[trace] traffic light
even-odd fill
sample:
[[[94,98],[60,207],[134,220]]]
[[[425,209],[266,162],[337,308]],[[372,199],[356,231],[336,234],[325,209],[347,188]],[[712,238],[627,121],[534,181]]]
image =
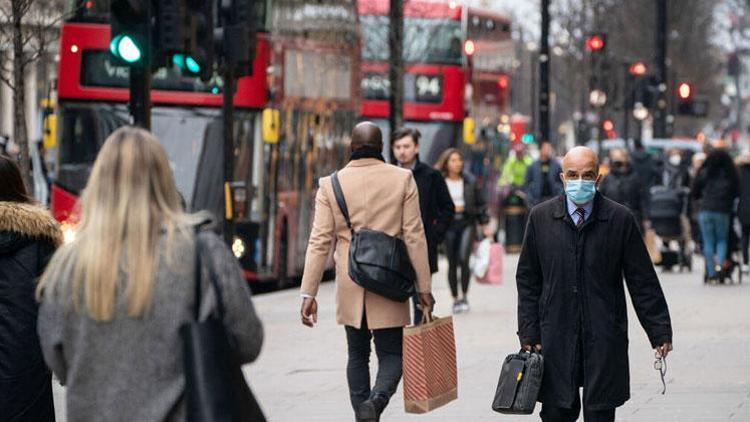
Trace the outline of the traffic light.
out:
[[[639,61],[632,63],[629,67],[629,73],[634,76],[644,76],[647,72],[648,71],[647,67],[645,63],[641,61]]]
[[[150,62],[151,38],[151,0],[112,0],[110,5],[111,27],[110,51],[117,64],[135,67],[143,67],[145,63]]]
[[[693,93],[692,87],[689,83],[685,82],[683,82],[678,85],[678,89],[677,90],[679,99],[683,101],[688,100],[692,97],[692,91]]]
[[[521,142],[524,144],[532,144],[534,141],[534,135],[531,133],[524,133],[521,138]]]
[[[680,82],[677,87],[677,110],[678,114],[683,115],[693,115],[693,88],[691,84],[687,82]]]
[[[154,26],[155,33],[154,38],[155,42],[152,61],[155,66],[164,66],[168,65],[167,60],[172,54],[185,52],[188,47],[187,16],[188,9],[187,4],[187,0],[158,0],[156,3],[156,22]]]
[[[187,74],[200,77],[204,82],[212,79],[214,68],[214,1],[188,0],[185,15],[185,46],[172,56],[172,63],[181,69]]]
[[[614,129],[614,123],[609,119],[604,119],[602,123],[602,129],[608,132],[613,131]]]
[[[473,40],[469,39],[465,41],[464,46],[464,51],[467,56],[471,56],[475,53],[476,49],[476,46]]]
[[[257,8],[264,7],[265,2],[254,0],[222,0],[219,7],[219,27],[216,31],[216,42],[227,64],[234,66],[237,76],[246,76],[252,74],[252,67],[256,52]]]
[[[605,51],[607,42],[606,41],[606,34],[602,33],[596,33],[589,36],[586,40],[586,46],[587,50],[593,53],[602,53]]]

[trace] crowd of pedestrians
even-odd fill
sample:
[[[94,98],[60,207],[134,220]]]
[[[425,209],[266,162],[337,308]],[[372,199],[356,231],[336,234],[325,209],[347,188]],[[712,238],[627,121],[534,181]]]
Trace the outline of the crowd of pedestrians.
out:
[[[3,293],[0,303],[0,413],[17,420],[54,421],[51,386],[52,372],[67,388],[67,412],[70,420],[184,420],[191,411],[186,402],[186,367],[181,350],[185,323],[218,314],[240,364],[256,360],[263,342],[263,329],[237,261],[211,227],[213,218],[207,213],[186,214],[164,149],[149,132],[126,126],[114,132],[102,146],[80,200],[80,217],[74,241],[61,246],[61,231],[53,217],[28,194],[15,161],[0,155],[0,283]],[[517,270],[519,341],[526,351],[543,351],[546,363],[541,418],[546,421],[575,421],[582,408],[586,420],[614,421],[615,409],[629,399],[625,285],[629,289],[635,310],[658,356],[665,358],[673,346],[669,310],[643,236],[658,217],[656,196],[668,190],[684,201],[679,222],[705,258],[706,282],[721,282],[736,264],[733,252],[741,250],[743,270],[748,270],[750,235],[750,153],[733,158],[724,147],[693,154],[671,148],[656,158],[639,145],[632,151],[620,148],[609,151],[604,164],[589,148],[575,147],[560,161],[550,143],[541,144],[535,161],[521,143],[513,145],[498,184],[522,197],[529,212]],[[382,155],[384,145],[380,128],[366,121],[353,128],[350,162],[337,172],[336,185],[331,177],[320,178],[301,286],[300,323],[313,328],[318,321],[317,293],[331,253],[336,257],[336,319],[344,328],[348,354],[346,371],[352,409],[358,421],[377,421],[395,392],[402,375],[403,327],[427,320],[434,305],[432,288],[441,248],[447,258],[447,279],[455,315],[469,311],[470,255],[481,237],[493,238],[487,188],[466,171],[462,149],[447,148],[433,167],[419,160],[420,131],[406,127],[393,131],[388,144],[393,162],[387,165]],[[347,258],[356,232],[364,228],[402,239],[416,277],[412,305],[377,295],[352,278]],[[371,382],[369,365],[372,340],[379,363],[376,381]],[[347,209],[342,209],[339,197],[346,197]]]

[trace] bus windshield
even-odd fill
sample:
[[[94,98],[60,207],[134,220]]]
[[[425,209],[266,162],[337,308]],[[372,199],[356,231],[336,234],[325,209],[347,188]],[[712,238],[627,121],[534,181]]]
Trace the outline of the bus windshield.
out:
[[[409,17],[404,18],[404,47],[403,58],[407,63],[462,64],[462,34],[460,21],[448,19],[432,19]],[[379,61],[387,61],[389,57],[389,47],[388,38],[389,20],[387,16],[367,15],[361,17],[361,22],[363,42],[362,55],[364,60]]]
[[[162,144],[168,155],[178,189],[189,203],[198,195],[201,188],[196,181],[199,176],[214,179],[207,175],[219,170],[200,168],[200,158],[204,153],[204,144],[221,145],[221,123],[217,110],[198,109],[155,108],[152,112],[152,131]],[[65,106],[61,113],[61,138],[59,142],[59,168],[56,182],[66,189],[74,193],[79,193],[84,187],[99,150],[111,132],[121,126],[128,124],[129,118],[126,106],[117,104],[77,104]]]

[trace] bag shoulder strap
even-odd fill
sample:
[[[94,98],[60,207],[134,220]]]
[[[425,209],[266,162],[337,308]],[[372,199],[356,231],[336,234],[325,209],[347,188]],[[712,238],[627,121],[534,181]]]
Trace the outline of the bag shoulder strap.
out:
[[[340,184],[337,175],[337,171],[332,173],[331,178],[332,186],[334,193],[335,198],[338,205],[345,219],[347,226],[353,234],[354,233],[344,195]]]
[[[205,252],[205,246],[201,240],[200,231],[200,226],[196,227],[194,239],[195,245],[195,273],[194,277],[195,301],[194,315],[197,322],[200,318],[200,308],[202,300],[202,291],[201,286],[202,272],[201,257]],[[213,288],[216,296],[218,316],[222,321],[225,314],[225,309],[222,294],[222,290],[217,280],[213,270],[213,266],[209,264],[208,268],[210,284]]]

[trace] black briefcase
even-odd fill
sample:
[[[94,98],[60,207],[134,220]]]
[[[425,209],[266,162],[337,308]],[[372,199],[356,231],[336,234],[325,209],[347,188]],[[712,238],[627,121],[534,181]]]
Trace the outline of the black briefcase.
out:
[[[518,353],[509,355],[505,358],[501,371],[497,388],[492,405],[494,411],[505,414],[532,414],[536,404],[543,377],[543,356],[539,353],[526,352],[522,350]]]

